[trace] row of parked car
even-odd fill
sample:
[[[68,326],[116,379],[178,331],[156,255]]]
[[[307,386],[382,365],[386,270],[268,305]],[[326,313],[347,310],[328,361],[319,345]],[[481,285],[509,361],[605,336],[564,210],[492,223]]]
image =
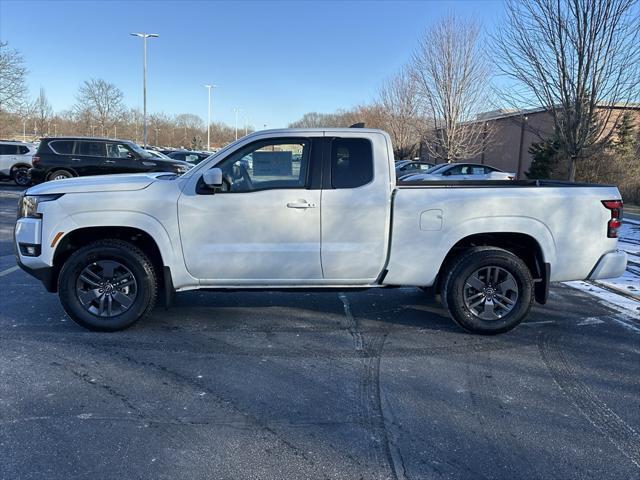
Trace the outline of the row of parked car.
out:
[[[182,150],[162,150],[144,149],[132,141],[102,138],[84,137],[54,137],[41,139],[40,143],[30,143],[15,141],[0,141],[0,179],[8,179],[21,186],[52,180],[57,180],[79,176],[124,173],[159,172],[163,171],[181,174],[210,155],[209,152]]]
[[[395,162],[396,179],[402,181],[444,180],[515,180],[517,174],[513,173],[504,172],[494,167],[486,165],[471,163],[451,163],[435,164],[418,160],[399,160]]]
[[[38,144],[13,141],[0,141],[0,178],[10,179],[20,186],[80,176],[125,173],[157,172],[163,171],[181,174],[208,157],[212,153],[198,151],[162,149],[144,149],[132,141],[102,138],[84,137],[55,137],[42,139]],[[514,180],[516,175],[485,165],[470,163],[448,163],[435,165],[431,163],[418,160],[397,160],[395,164],[396,178],[400,181],[447,180]]]

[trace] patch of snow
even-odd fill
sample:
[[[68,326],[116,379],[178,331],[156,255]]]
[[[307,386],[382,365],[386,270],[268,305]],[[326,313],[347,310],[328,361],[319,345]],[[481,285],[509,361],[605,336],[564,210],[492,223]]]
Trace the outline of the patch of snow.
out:
[[[581,281],[564,282],[567,285],[592,295],[600,299],[603,303],[621,313],[627,314],[630,318],[640,320],[640,301],[618,294],[600,287],[593,283]]]

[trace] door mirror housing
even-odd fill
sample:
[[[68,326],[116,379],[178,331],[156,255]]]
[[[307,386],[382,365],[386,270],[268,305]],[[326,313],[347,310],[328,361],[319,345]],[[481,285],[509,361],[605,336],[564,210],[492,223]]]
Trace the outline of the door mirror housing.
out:
[[[223,179],[222,170],[219,168],[212,168],[206,171],[205,171],[202,178],[204,183],[209,187],[213,189],[221,187],[223,184]]]

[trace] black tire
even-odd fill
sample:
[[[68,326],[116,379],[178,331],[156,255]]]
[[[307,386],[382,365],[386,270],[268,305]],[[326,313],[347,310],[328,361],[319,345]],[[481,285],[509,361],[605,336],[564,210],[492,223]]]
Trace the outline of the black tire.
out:
[[[24,187],[30,185],[31,181],[30,176],[28,171],[28,167],[15,167],[11,172],[11,177],[16,185]]]
[[[528,267],[519,257],[508,251],[494,247],[476,247],[467,252],[454,261],[443,282],[442,300],[454,321],[469,332],[486,335],[503,333],[516,327],[528,314],[534,298],[534,283]],[[493,286],[490,278],[484,290],[476,289],[470,284],[480,279],[482,273],[476,278],[476,272],[488,272],[503,276],[503,280],[509,279],[510,285],[517,285],[517,289],[511,288],[508,294],[512,299],[505,299],[502,290],[497,287],[505,282]],[[507,308],[498,307],[498,313],[494,312],[495,302],[499,302]],[[474,303],[485,299],[477,308],[472,308]],[[482,318],[478,315],[486,316],[495,315],[495,319]],[[480,295],[471,303],[470,298]],[[514,303],[509,304],[507,300]],[[479,312],[481,306],[483,311]]]
[[[127,242],[111,239],[107,239],[94,242],[78,250],[64,263],[58,279],[59,298],[66,313],[78,324],[89,330],[111,332],[126,329],[150,313],[155,305],[158,290],[157,277],[153,264],[145,254],[137,247]],[[81,302],[80,297],[85,291],[79,289],[80,276],[89,268],[93,268],[99,262],[114,262],[122,266],[135,280],[135,297],[124,311],[111,315],[111,306],[108,315],[100,315],[92,312]],[[119,294],[114,287],[113,295]],[[96,296],[97,288],[92,291]]]
[[[58,180],[70,178],[74,177],[74,175],[70,172],[66,170],[56,170],[49,174],[47,178],[49,181],[54,180]]]

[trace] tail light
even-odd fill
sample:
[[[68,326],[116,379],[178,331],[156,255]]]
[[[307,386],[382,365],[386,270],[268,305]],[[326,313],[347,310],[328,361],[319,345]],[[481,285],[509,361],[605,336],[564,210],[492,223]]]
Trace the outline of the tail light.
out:
[[[602,203],[611,213],[611,217],[607,225],[607,238],[618,238],[618,229],[620,228],[621,224],[623,209],[623,204],[622,200],[603,200]]]
[[[39,156],[33,156],[32,159],[31,164],[32,162],[32,166],[36,167],[39,164],[40,160]]]

